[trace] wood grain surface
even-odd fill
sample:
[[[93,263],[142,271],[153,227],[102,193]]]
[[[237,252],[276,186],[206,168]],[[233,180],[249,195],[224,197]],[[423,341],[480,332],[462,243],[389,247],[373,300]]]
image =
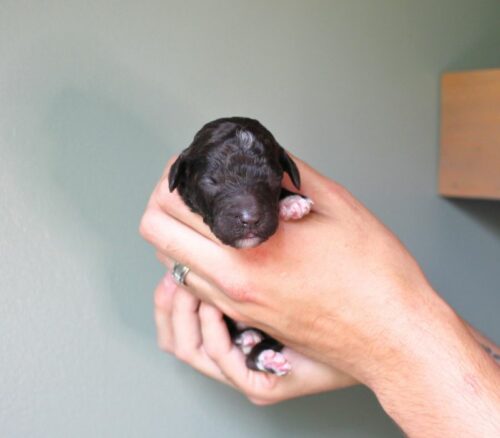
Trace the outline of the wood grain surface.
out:
[[[500,199],[500,69],[491,69],[466,72],[447,73],[442,76],[441,91],[441,147],[439,177],[439,193],[445,196],[490,199]]]

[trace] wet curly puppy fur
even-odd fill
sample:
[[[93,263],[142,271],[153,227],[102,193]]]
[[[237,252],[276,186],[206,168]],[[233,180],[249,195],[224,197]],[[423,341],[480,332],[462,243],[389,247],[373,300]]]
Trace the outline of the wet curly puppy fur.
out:
[[[309,212],[312,203],[309,199],[283,189],[281,185],[284,173],[288,174],[295,187],[300,189],[300,175],[296,165],[270,132],[257,120],[242,117],[220,118],[205,124],[196,134],[190,146],[182,152],[169,171],[169,190],[177,189],[181,197],[191,210],[200,214],[213,233],[222,243],[237,248],[252,248],[269,239],[277,230],[279,219],[298,219]],[[271,372],[280,375],[290,372],[290,365],[281,353],[283,345],[259,330],[246,327],[227,318],[227,324],[233,340],[247,356],[247,366],[252,369]]]
[[[232,117],[215,120],[206,124],[195,136],[190,146],[184,150],[172,166],[169,176],[169,187],[171,191],[176,188],[183,199],[192,210],[200,214],[218,239],[225,244],[238,248],[253,247],[267,240],[277,229],[279,216],[279,200],[291,193],[283,191],[281,184],[284,172],[288,173],[294,185],[300,188],[300,174],[294,162],[266,128],[256,120],[239,117]]]

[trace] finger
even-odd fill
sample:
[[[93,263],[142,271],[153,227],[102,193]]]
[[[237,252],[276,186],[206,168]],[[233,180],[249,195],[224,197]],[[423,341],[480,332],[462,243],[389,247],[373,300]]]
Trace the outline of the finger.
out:
[[[154,190],[149,203],[155,205],[165,212],[168,213],[176,212],[175,216],[177,219],[184,218],[186,219],[180,221],[185,223],[206,237],[214,241],[218,241],[216,238],[211,232],[208,226],[203,221],[202,217],[190,211],[190,210],[181,198],[178,192],[178,190],[170,191],[168,176],[171,167],[179,155],[176,155],[169,160],[160,180]]]
[[[148,207],[152,205],[157,205],[157,193],[162,184],[163,184],[166,180],[168,185],[168,175],[171,167],[175,161],[177,159],[178,155],[174,155],[168,160],[166,165],[159,180],[156,185],[148,201],[147,207],[148,205]]]
[[[224,293],[219,290],[214,284],[200,276],[194,271],[190,270],[185,278],[185,288],[196,296],[204,303],[209,303],[233,319],[243,322],[247,322],[247,318],[239,312],[240,305],[232,300]]]
[[[193,310],[198,308],[195,298],[175,284],[171,276],[167,274],[158,285],[155,294],[155,316],[159,346],[164,352],[175,353],[177,357],[187,363],[198,371],[225,384],[232,385],[213,361],[206,353],[201,344],[201,335],[199,319],[197,313]]]
[[[233,257],[237,250],[222,248],[220,244],[209,239],[155,207],[148,207],[141,221],[140,231],[142,236],[154,246],[161,253],[185,265],[205,278],[214,281],[215,279],[213,274],[219,272],[220,266],[224,266],[225,272],[223,279],[234,284],[237,280],[233,275],[239,271],[236,266],[237,257]],[[218,287],[222,285],[217,283]]]
[[[223,314],[216,308],[203,302],[200,307],[200,316],[201,326],[204,348],[207,353],[215,362],[220,367],[222,371],[231,381],[236,382],[243,380],[247,377],[248,370],[246,368],[242,369],[242,363],[244,366],[244,355],[231,341],[227,327],[223,319]]]
[[[216,308],[208,304],[202,303],[199,310],[204,348],[208,355],[220,369],[229,381],[249,397],[255,397],[259,396],[261,392],[265,392],[271,389],[276,384],[277,376],[271,375],[264,373],[253,371],[247,368],[244,355],[231,341],[226,325],[223,319],[223,314]]]
[[[157,336],[157,342],[160,349],[167,352],[173,352],[174,346],[173,330],[171,323],[171,314],[173,301],[177,287],[176,285],[169,281],[169,273],[159,282],[155,290],[154,297],[154,301],[155,305],[154,314]]]
[[[200,303],[199,299],[182,288],[179,288],[173,300],[172,323],[174,339],[174,346],[176,356],[185,361],[190,361],[190,355],[198,354],[202,342],[201,333],[198,316],[198,308]]]
[[[165,179],[159,184],[155,190],[156,194],[156,201],[159,208],[166,213],[171,215],[180,221],[214,242],[219,242],[213,234],[208,226],[204,223],[201,215],[193,213],[181,198],[177,190],[170,192],[168,184],[168,180]]]
[[[159,251],[156,251],[155,255],[158,260],[167,268],[167,273],[172,273],[175,262],[173,259],[167,256]]]

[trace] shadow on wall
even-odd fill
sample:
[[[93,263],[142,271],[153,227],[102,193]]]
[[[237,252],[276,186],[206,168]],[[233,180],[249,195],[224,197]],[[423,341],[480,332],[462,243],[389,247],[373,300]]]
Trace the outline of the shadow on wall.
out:
[[[158,266],[158,276],[162,271],[161,267],[155,264],[152,250],[141,239],[138,234],[139,221],[149,195],[168,158],[174,151],[169,151],[168,143],[124,106],[101,95],[69,88],[57,95],[50,110],[46,123],[54,141],[49,163],[51,175],[65,194],[86,227],[96,233],[104,248],[103,254],[96,254],[97,265],[105,278],[104,290],[109,291],[112,309],[105,313],[118,314],[121,322],[132,329],[152,339],[152,285],[150,279],[153,266]],[[168,125],[168,110],[174,109],[165,106]]]
[[[345,431],[349,431],[349,436],[358,437],[404,437],[403,433],[398,427],[378,406],[375,396],[364,387],[359,386],[329,393],[321,394],[306,398],[292,400],[278,405],[266,407],[265,411],[260,410],[260,415],[265,416],[267,421],[280,424],[282,436],[299,437],[328,437],[335,436],[336,432],[344,436]]]
[[[473,200],[444,198],[456,208],[464,212],[479,222],[487,229],[498,239],[500,239],[500,201]]]
[[[446,66],[445,71],[471,70],[476,69],[497,68],[500,64],[500,54],[498,48],[498,42],[500,39],[500,28],[497,26],[489,29],[485,29],[485,34],[478,40],[472,42],[468,50],[463,52],[455,59],[450,62]]]

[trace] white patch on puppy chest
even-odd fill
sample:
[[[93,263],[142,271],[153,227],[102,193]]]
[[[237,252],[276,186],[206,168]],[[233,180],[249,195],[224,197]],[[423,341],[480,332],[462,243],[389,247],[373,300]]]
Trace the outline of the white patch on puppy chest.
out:
[[[279,206],[279,210],[280,218],[284,220],[296,220],[300,219],[306,215],[310,212],[313,204],[313,201],[309,198],[304,198],[298,195],[292,195],[286,197],[281,200]]]

